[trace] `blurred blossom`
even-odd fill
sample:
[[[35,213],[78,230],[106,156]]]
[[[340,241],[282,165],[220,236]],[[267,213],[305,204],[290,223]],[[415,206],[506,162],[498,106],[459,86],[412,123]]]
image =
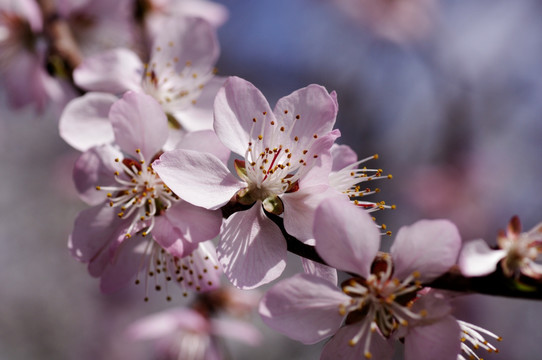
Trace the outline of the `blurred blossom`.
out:
[[[32,0],[1,0],[0,5],[0,71],[1,77],[0,81],[6,89],[7,94],[10,105],[17,109],[32,104],[38,112],[42,112],[50,101],[59,105],[65,98],[65,91],[62,84],[50,76],[45,69],[47,48],[46,43],[41,34],[43,27],[42,16],[37,3]]]
[[[224,79],[214,76],[214,65],[219,54],[219,47],[215,31],[206,21],[196,18],[184,18],[176,20],[170,20],[163,24],[162,31],[153,44],[150,62],[146,64],[133,52],[124,48],[114,49],[85,59],[74,71],[74,80],[77,85],[91,92],[70,102],[66,107],[60,119],[60,134],[69,144],[80,150],[85,150],[92,146],[111,142],[112,134],[107,117],[110,108],[117,96],[129,90],[150,95],[159,103],[166,114],[169,125],[169,139],[165,149],[171,149],[186,132],[212,128],[212,104],[215,96]],[[103,136],[96,136],[98,131]]]
[[[221,26],[228,19],[228,11],[225,6],[215,2],[206,0],[135,0],[136,13],[143,19],[147,34],[150,39],[154,38],[160,31],[163,25],[163,22],[169,19],[176,19],[186,16],[203,18],[215,27]]]
[[[217,360],[229,358],[222,340],[227,338],[236,340],[251,346],[260,345],[262,338],[260,332],[250,323],[229,317],[219,316],[226,312],[230,312],[232,305],[239,310],[238,304],[243,303],[247,306],[250,302],[238,300],[243,295],[239,292],[234,296],[238,299],[230,299],[230,291],[225,288],[207,293],[197,297],[194,303],[188,308],[178,308],[172,309],[140,319],[127,329],[126,336],[133,340],[150,340],[155,342],[155,359],[170,360],[178,359],[189,360]],[[253,310],[254,303],[246,307],[247,312]]]
[[[67,20],[71,31],[81,52],[85,56],[93,55],[111,48],[121,47],[129,47],[133,45],[134,37],[134,31],[132,23],[132,14],[130,11],[130,0],[56,0],[57,9],[60,15]]]
[[[437,13],[437,7],[438,5],[436,0],[331,0],[348,16],[368,27],[378,35],[393,41],[400,43],[422,39],[428,36],[432,29]]]
[[[463,274],[467,276],[480,276],[487,275],[495,271],[499,262],[505,276],[520,280],[521,275],[538,280],[542,277],[542,266],[540,263],[540,255],[542,252],[542,223],[538,224],[532,229],[526,232],[521,232],[521,224],[519,219],[516,215],[510,221],[506,230],[500,230],[497,240],[498,249],[491,249],[484,240],[479,239],[466,243],[463,248],[459,260],[459,265]]]

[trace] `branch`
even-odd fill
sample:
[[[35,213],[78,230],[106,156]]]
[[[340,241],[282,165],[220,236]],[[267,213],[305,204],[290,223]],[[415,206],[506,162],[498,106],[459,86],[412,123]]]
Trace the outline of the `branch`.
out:
[[[462,275],[457,267],[453,267],[449,271],[433,281],[425,285],[429,287],[472,294],[473,293],[514,298],[533,299],[537,299],[542,300],[542,284],[538,283],[529,284],[527,283],[523,284],[513,280],[505,276],[500,269],[489,275],[481,277],[466,277]],[[316,262],[329,266],[318,254],[313,246],[306,245],[287,233],[284,227],[283,219],[276,215],[267,213],[268,217],[278,225],[287,242],[288,251]]]

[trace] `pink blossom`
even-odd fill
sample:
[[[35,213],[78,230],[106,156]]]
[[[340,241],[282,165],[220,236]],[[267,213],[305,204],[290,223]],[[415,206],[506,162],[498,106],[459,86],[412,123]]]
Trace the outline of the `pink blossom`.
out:
[[[280,99],[273,111],[262,93],[248,81],[232,76],[219,91],[214,104],[215,119],[214,128],[221,142],[244,159],[235,161],[238,178],[234,176],[219,159],[212,155],[184,150],[175,150],[164,154],[154,163],[154,167],[160,176],[173,191],[187,201],[209,209],[218,209],[231,200],[251,208],[231,215],[225,222],[217,249],[218,255],[227,277],[235,286],[247,289],[256,287],[269,282],[280,276],[285,266],[286,256],[286,243],[279,228],[266,216],[264,211],[283,216],[286,230],[301,239],[312,237],[312,219],[310,215],[318,204],[309,195],[327,191],[329,171],[322,164],[330,163],[329,151],[339,131],[332,131],[337,110],[335,94],[330,94],[321,86],[311,85]],[[307,230],[305,234],[300,233],[300,229]]]
[[[373,30],[376,34],[392,41],[402,43],[426,38],[430,33],[433,26],[437,5],[435,0],[407,0],[399,1],[377,0],[331,0],[350,17]]]
[[[533,278],[538,279],[542,278],[542,265],[535,261],[539,260],[542,252],[542,222],[527,232],[521,232],[521,224],[518,217],[514,216],[510,221],[506,231],[500,231],[497,240],[498,249],[491,249],[484,240],[480,239],[468,242],[463,247],[458,262],[462,273],[467,276],[482,276],[487,275],[495,271],[499,262],[503,272],[506,276],[518,278],[522,275]]]
[[[260,332],[249,323],[231,318],[219,318],[201,309],[175,308],[140,319],[129,327],[126,335],[133,340],[148,340],[155,341],[157,352],[163,359],[210,360],[219,360],[224,358],[221,349],[220,338],[230,338],[252,346],[258,345],[262,341]]]
[[[18,109],[31,104],[41,113],[49,102],[61,103],[65,100],[66,92],[61,83],[49,75],[44,67],[47,46],[41,35],[43,28],[42,16],[38,5],[32,0],[5,0],[0,2],[0,78],[7,91],[8,99],[11,106]]]
[[[185,278],[187,287],[202,290],[218,285],[218,267],[212,244],[202,245],[201,243],[218,235],[222,221],[221,213],[197,207],[182,200],[167,187],[153,169],[151,163],[160,154],[168,136],[168,125],[160,105],[149,95],[127,92],[123,97],[112,105],[109,115],[116,143],[91,148],[82,154],[75,164],[74,177],[76,187],[83,200],[94,206],[79,213],[75,221],[74,229],[70,237],[69,246],[72,253],[78,260],[89,264],[89,271],[92,276],[101,277],[101,289],[106,292],[114,290],[128,281],[141,271],[150,276],[161,274],[166,282],[175,277],[181,284]],[[215,135],[210,131],[192,132],[184,145],[191,149],[213,151]],[[178,275],[188,268],[201,277]],[[193,253],[194,262],[190,263],[187,257]]]
[[[219,53],[219,49],[214,28],[202,19],[192,18],[182,18],[163,23],[161,33],[157,36],[152,49],[151,58],[148,64],[144,64],[137,55],[128,49],[118,48],[87,58],[74,70],[74,80],[77,85],[92,92],[69,103],[60,120],[60,133],[64,140],[74,147],[83,151],[92,146],[108,143],[111,139],[112,133],[107,117],[109,109],[116,98],[113,94],[121,94],[129,90],[150,95],[160,103],[163,110],[168,114],[167,121],[171,127],[167,149],[172,148],[184,132],[211,129],[212,125],[212,102],[223,80],[214,76],[214,65]]]
[[[459,325],[448,317],[449,312],[447,302],[422,300],[426,295],[420,292],[422,282],[428,282],[446,272],[455,262],[461,243],[458,231],[452,223],[444,220],[424,220],[400,229],[389,254],[381,254],[373,261],[378,252],[380,234],[369,215],[361,209],[344,205],[344,201],[332,198],[324,200],[317,210],[314,226],[316,250],[329,265],[359,276],[345,281],[339,288],[323,279],[305,274],[295,276],[276,285],[267,292],[260,305],[260,314],[267,325],[297,340],[307,343],[313,343],[334,335],[324,348],[321,359],[355,359],[364,358],[390,359],[392,354],[391,338],[406,337],[405,344],[417,344],[430,337],[432,342],[422,347],[407,345],[406,359],[432,359],[440,348],[439,359],[455,359],[460,350]],[[420,310],[412,306],[418,302]]]
[[[142,14],[146,30],[151,38],[155,37],[160,30],[164,22],[171,18],[178,18],[186,16],[203,18],[215,27],[221,26],[228,19],[228,11],[226,7],[221,4],[215,2],[204,0],[139,0],[138,9]]]
[[[78,46],[84,56],[91,56],[112,48],[123,47],[128,47],[132,45],[134,41],[132,25],[132,14],[129,9],[131,0],[118,0],[114,1],[104,0],[56,0],[58,12],[67,22]]]

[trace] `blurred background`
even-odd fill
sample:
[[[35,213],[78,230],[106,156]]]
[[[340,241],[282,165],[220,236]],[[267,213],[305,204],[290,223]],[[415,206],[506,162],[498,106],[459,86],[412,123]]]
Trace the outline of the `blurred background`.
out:
[[[518,214],[526,231],[542,220],[542,2],[535,0],[277,0],[271,1],[221,0],[229,12],[229,19],[218,31],[222,51],[218,66],[220,76],[235,75],[251,81],[264,93],[272,105],[281,97],[313,82],[338,93],[339,113],[336,127],[343,133],[338,142],[349,145],[362,157],[377,153],[381,156],[367,165],[393,174],[393,179],[379,182],[382,191],[375,200],[397,205],[397,210],[378,213],[378,219],[393,231],[422,218],[447,218],[456,223],[465,242],[480,237],[493,244],[498,230],[504,228],[511,217]],[[0,114],[0,359],[150,359],[149,344],[128,342],[123,336],[124,328],[141,316],[184,302],[178,295],[171,304],[157,294],[144,304],[141,289],[131,288],[108,296],[99,293],[98,282],[87,274],[86,266],[72,259],[65,245],[77,212],[86,206],[78,199],[71,181],[71,167],[78,154],[60,139],[57,128],[58,113],[51,110],[39,116],[30,108],[13,111],[7,105],[5,88],[1,90]],[[478,353],[485,359],[538,359],[542,350],[542,302],[473,295],[456,300],[456,317],[488,329],[503,337],[498,354]],[[307,347],[265,328],[257,316],[253,316],[264,334],[266,342],[257,349],[229,343],[232,359],[305,359],[318,359],[322,344]],[[291,256],[289,272],[299,270],[298,261]],[[382,240],[390,244],[394,236]]]

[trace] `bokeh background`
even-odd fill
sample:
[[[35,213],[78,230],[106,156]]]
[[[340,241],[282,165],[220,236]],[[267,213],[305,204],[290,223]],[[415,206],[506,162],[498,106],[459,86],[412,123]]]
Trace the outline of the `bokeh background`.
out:
[[[374,199],[397,205],[397,210],[381,212],[378,219],[394,231],[421,218],[447,218],[457,223],[464,241],[482,237],[493,244],[498,230],[514,215],[519,215],[526,231],[542,220],[542,2],[535,0],[356,0],[221,0],[230,12],[230,18],[218,31],[222,51],[218,66],[220,75],[238,75],[256,84],[273,104],[282,96],[313,82],[338,92],[339,108],[337,126],[343,134],[338,142],[349,145],[362,157],[377,153],[381,157],[369,164],[393,175],[393,179],[379,182],[382,192]],[[169,304],[159,294],[144,304],[141,289],[132,288],[107,296],[100,293],[97,280],[89,277],[85,266],[71,258],[65,246],[76,213],[85,206],[76,197],[71,180],[71,167],[78,154],[60,139],[57,129],[57,114],[52,111],[40,117],[30,109],[14,112],[7,107],[3,88],[0,116],[0,359],[149,359],[151,348],[146,344],[132,344],[123,337],[124,328],[139,317],[183,302],[179,295]],[[479,354],[486,359],[538,359],[542,351],[542,302],[471,295],[457,299],[455,316],[491,330],[505,339],[497,345],[501,354]],[[231,344],[231,359],[316,359],[322,345],[304,346],[263,327],[255,317],[265,335],[265,343],[257,349]],[[297,260],[291,256],[290,272],[298,270]],[[391,244],[393,236],[382,240]]]

